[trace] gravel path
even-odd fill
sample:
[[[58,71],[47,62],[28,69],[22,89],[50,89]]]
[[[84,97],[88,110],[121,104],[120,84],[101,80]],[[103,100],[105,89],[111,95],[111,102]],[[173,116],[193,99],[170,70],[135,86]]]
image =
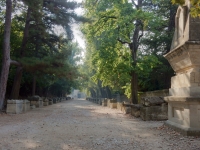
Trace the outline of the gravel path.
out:
[[[163,127],[163,122],[150,121],[146,122],[124,114],[118,110],[100,106],[84,100],[70,100],[49,106],[32,110],[24,114],[10,115],[0,114],[0,150],[180,150],[200,150],[200,138],[196,137],[185,137],[164,126]]]

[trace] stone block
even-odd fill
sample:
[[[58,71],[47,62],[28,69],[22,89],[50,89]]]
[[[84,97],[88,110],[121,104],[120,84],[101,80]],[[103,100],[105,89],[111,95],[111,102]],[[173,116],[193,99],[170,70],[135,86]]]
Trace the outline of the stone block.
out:
[[[47,105],[52,105],[53,103],[53,99],[49,99],[49,104]]]
[[[43,106],[48,106],[49,104],[49,99],[45,98],[43,100]]]
[[[142,119],[142,120],[146,121],[155,120],[159,121],[163,120],[167,120],[168,118],[167,113],[167,109],[163,109],[163,107],[168,107],[166,106],[161,107],[163,106],[154,106],[148,107],[142,106],[140,110],[140,116]]]
[[[132,104],[131,107],[131,115],[137,118],[140,117],[140,110],[142,106],[143,105],[137,104]]]
[[[113,109],[116,108],[117,108],[117,101],[114,99],[109,99],[108,102],[108,107]]]
[[[172,96],[170,97],[165,97],[165,98],[168,102],[168,120],[164,123],[168,126],[180,132],[185,135],[190,136],[199,136],[200,134],[200,118],[199,120],[200,112],[200,97],[176,97]]]
[[[121,102],[117,102],[117,109],[121,111],[122,111],[123,103]]]
[[[6,113],[11,114],[18,114],[23,112],[23,101],[21,100],[7,100],[7,106]]]
[[[123,113],[126,114],[130,114],[131,112],[131,107],[129,106],[124,106]]]
[[[142,97],[140,103],[143,105],[148,107],[149,106],[161,105],[161,104],[166,102],[164,101],[163,97]]]
[[[35,105],[31,105],[30,107],[31,109],[35,109],[36,108]]]
[[[31,109],[30,106],[30,101],[28,100],[22,100],[23,102],[23,112],[29,111]]]
[[[107,99],[106,98],[102,100],[102,106],[107,106]]]
[[[43,107],[43,99],[40,97],[36,95],[35,96],[29,97],[28,98],[29,102],[30,100],[30,105],[35,105],[36,108],[41,107]]]

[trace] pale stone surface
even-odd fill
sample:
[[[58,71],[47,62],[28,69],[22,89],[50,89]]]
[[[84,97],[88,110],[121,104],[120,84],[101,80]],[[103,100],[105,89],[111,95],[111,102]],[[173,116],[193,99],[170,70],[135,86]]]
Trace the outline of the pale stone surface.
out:
[[[116,108],[117,108],[117,101],[114,99],[109,99],[108,102],[108,107],[113,109]]]
[[[143,97],[160,97],[169,96],[169,89],[163,89],[165,90],[160,90],[145,92],[140,94],[141,99]]]
[[[170,96],[165,98],[168,102],[168,117],[169,119],[166,124],[180,131],[184,134],[189,135],[200,135],[200,121],[199,117],[200,103],[200,58],[199,60],[200,52],[200,29],[199,31],[200,19],[198,18],[191,18],[189,13],[190,5],[190,0],[185,0],[185,4],[184,7],[179,7],[177,11],[176,23],[176,27],[173,41],[171,47],[171,51],[165,55],[166,58],[169,62],[176,73],[176,76],[171,78],[171,87],[169,91]]]
[[[145,106],[150,107],[148,106],[162,105],[160,104],[165,103],[164,99],[161,97],[142,97],[140,103]]]
[[[21,100],[7,100],[7,106],[6,113],[11,114],[18,114],[23,112],[23,101]]]
[[[185,135],[200,135],[200,116],[199,118],[200,112],[200,96],[199,98],[195,97],[168,97],[166,98],[169,102],[168,109],[169,109],[168,114],[169,120],[165,123],[168,125],[180,131]]]
[[[31,109],[30,106],[30,101],[28,100],[22,100],[23,102],[23,112],[29,111]]]
[[[117,102],[117,109],[121,111],[122,111],[123,103],[121,102]]]
[[[140,117],[140,110],[142,106],[141,104],[132,104],[131,107],[131,115],[137,118]]]
[[[40,97],[36,95],[35,96],[29,97],[28,98],[29,102],[30,100],[30,105],[35,105],[35,107],[38,107],[36,108],[44,106],[43,105],[43,99]]]
[[[106,97],[103,101],[102,99],[102,106],[107,106],[107,99]]]
[[[48,106],[49,104],[49,100],[46,98],[44,98],[43,101],[43,106]]]
[[[167,105],[162,105],[164,106],[157,106],[145,107],[141,107],[140,112],[140,116],[143,120],[147,121],[152,120],[166,120],[168,119],[167,110]]]

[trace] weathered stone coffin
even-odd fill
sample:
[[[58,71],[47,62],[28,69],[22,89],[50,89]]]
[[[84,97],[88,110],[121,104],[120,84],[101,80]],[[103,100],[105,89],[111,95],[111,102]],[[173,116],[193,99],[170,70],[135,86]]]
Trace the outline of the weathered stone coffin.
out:
[[[98,104],[101,105],[102,105],[102,101],[105,99],[101,98],[100,97]]]
[[[6,113],[11,114],[18,114],[23,112],[23,101],[21,100],[7,100],[7,106]]]
[[[57,99],[55,98],[53,98],[53,104],[56,104],[57,103]]]
[[[131,112],[131,106],[130,102],[123,102],[122,105],[122,112],[125,114],[130,114]]]
[[[141,97],[141,101],[142,107],[140,109],[140,116],[143,120],[147,121],[152,120],[167,120],[168,118],[168,114],[167,116],[168,111],[167,104],[163,99],[162,97],[143,97],[142,99]]]
[[[49,101],[49,103],[47,104],[52,105],[53,103],[53,99],[48,99]]]
[[[102,100],[102,106],[107,106],[107,98],[106,98]]]
[[[121,102],[117,102],[117,109],[121,111],[122,111],[123,105],[123,103]]]
[[[109,101],[108,99],[109,107],[109,108],[113,108],[111,109],[117,108],[117,103],[116,99],[110,99]]]
[[[131,115],[137,118],[140,117],[140,110],[142,106],[139,104],[132,104],[131,107]]]
[[[23,112],[29,111],[30,109],[30,101],[28,100],[22,100],[23,102]]]
[[[164,97],[142,97],[141,99],[141,103],[142,105],[147,107],[152,106],[160,105],[164,103],[166,103],[163,98]]]
[[[43,106],[48,106],[49,105],[49,101],[46,97],[43,101]]]
[[[36,95],[35,96],[29,97],[28,98],[28,99],[30,102],[31,107],[33,105],[35,105],[36,108],[41,107],[43,106],[43,102],[42,98]]]

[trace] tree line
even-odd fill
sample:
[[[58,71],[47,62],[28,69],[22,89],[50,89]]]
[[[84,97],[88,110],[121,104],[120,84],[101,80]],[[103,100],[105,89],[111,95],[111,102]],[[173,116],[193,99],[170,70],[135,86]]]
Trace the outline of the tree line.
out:
[[[170,47],[174,30],[177,5],[173,5],[169,0],[157,0],[153,1],[149,0],[102,0],[100,1],[86,0],[84,5],[85,11],[85,17],[89,18],[90,22],[85,23],[82,28],[83,32],[85,35],[87,43],[87,47],[85,63],[82,67],[83,72],[85,70],[85,77],[92,76],[87,81],[83,83],[88,91],[94,96],[104,97],[102,92],[107,93],[108,88],[112,94],[126,94],[134,104],[138,103],[138,92],[165,89],[170,87],[170,79],[174,74],[174,73],[168,62],[163,57],[163,55],[170,51]]]
[[[69,93],[72,87],[76,87],[77,83],[76,81],[79,74],[78,71],[77,61],[80,61],[78,56],[81,50],[76,42],[73,42],[73,34],[71,24],[84,21],[83,17],[77,15],[74,10],[81,5],[71,1],[61,0],[57,1],[51,0],[36,0],[32,1],[28,0],[2,0],[0,3],[0,45],[2,48],[2,52],[0,55],[2,62],[0,66],[1,70],[0,89],[0,109],[3,109],[6,98],[15,99],[37,94],[44,96],[51,95],[61,96],[67,92]],[[57,33],[58,29],[61,29],[60,33]]]

